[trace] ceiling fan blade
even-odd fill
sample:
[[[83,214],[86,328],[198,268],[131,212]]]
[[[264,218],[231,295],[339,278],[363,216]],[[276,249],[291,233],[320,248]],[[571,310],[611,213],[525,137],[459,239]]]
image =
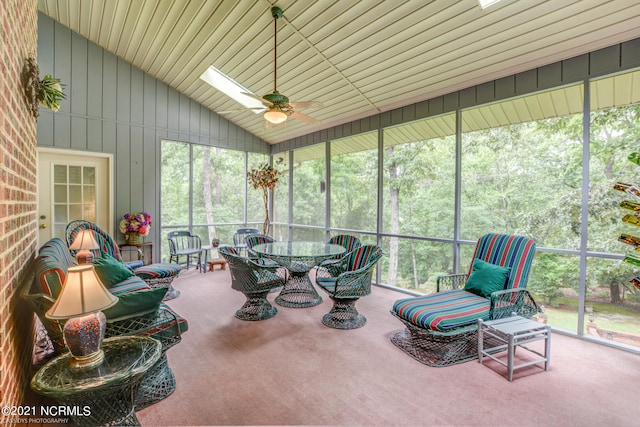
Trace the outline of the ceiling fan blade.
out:
[[[271,106],[272,104],[268,101],[267,100],[252,93],[248,92],[240,92],[244,95],[249,96],[260,101],[261,102],[265,105],[267,106]]]
[[[324,106],[325,105],[321,102],[317,101],[302,101],[298,102],[290,102],[286,105],[290,108],[294,109],[319,108],[323,108]]]
[[[307,115],[297,112],[296,113],[295,111],[291,113],[291,117],[301,120],[309,124],[314,125],[319,125],[322,123],[321,122]]]
[[[232,110],[220,111],[215,112],[218,114],[225,114],[241,112],[247,111],[262,112],[266,111],[267,110],[266,106],[265,108],[244,108]]]

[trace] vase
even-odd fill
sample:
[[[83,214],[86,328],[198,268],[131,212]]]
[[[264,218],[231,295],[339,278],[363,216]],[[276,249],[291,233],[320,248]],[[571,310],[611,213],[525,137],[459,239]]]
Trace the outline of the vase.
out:
[[[132,245],[136,245],[141,244],[144,242],[144,237],[137,233],[127,233],[127,243]]]

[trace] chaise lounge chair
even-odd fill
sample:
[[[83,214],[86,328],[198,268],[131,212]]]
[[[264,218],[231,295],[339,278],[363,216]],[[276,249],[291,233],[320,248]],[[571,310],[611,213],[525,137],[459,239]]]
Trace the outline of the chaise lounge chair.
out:
[[[390,313],[404,323],[407,328],[392,335],[390,340],[408,355],[427,365],[441,367],[477,359],[477,319],[487,320],[508,317],[514,314],[529,318],[540,311],[529,292],[525,289],[535,251],[535,242],[527,237],[493,233],[482,236],[478,241],[469,274],[457,274],[438,277],[438,292],[434,294],[396,300]]]

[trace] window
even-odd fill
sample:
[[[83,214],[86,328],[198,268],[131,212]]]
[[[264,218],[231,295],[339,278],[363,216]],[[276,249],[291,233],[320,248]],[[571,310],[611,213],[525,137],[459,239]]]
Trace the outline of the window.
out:
[[[345,229],[350,230],[377,231],[377,209],[378,139],[377,132],[370,132],[352,137],[331,141],[331,228]]]
[[[420,236],[424,238],[440,238],[453,239],[455,203],[455,114],[449,114],[390,128],[384,130],[384,142],[383,231],[393,236],[384,239],[388,257],[382,260],[383,272],[387,284],[427,293],[435,291],[436,276],[452,270],[453,245],[433,242],[403,236]]]

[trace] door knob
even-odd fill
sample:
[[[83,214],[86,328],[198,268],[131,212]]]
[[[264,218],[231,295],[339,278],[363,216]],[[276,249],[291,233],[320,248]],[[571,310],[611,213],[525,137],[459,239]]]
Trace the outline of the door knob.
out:
[[[47,227],[47,225],[46,224],[42,224],[38,227],[41,229],[46,229]]]

